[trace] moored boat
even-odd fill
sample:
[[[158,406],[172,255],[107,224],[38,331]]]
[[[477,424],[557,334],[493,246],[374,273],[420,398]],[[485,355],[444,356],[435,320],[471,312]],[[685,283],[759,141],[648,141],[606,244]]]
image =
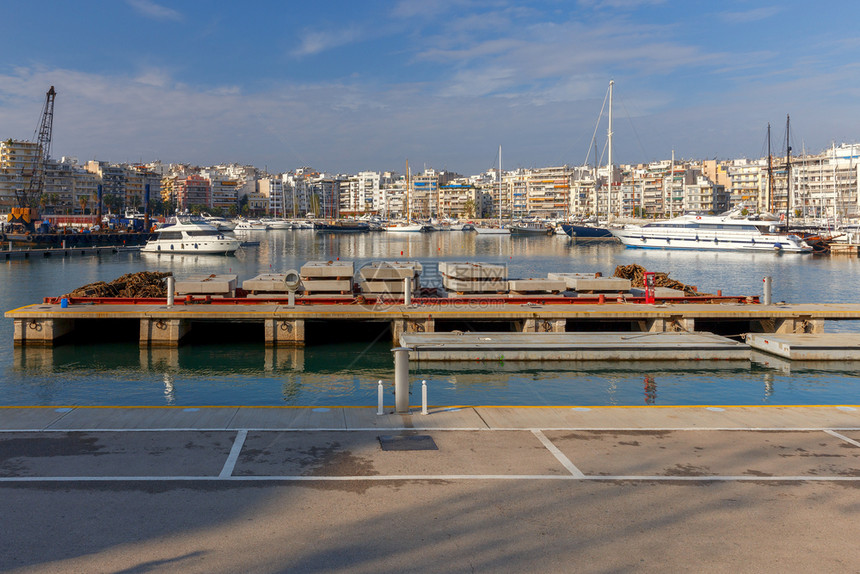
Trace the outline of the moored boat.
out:
[[[144,253],[183,253],[206,254],[232,254],[240,247],[240,241],[234,237],[227,236],[212,225],[201,219],[178,219],[174,222],[163,226],[155,230],[156,238],[148,241],[140,250]]]
[[[794,252],[803,253],[812,252],[812,247],[796,235],[780,231],[784,226],[777,217],[771,214],[762,214],[745,216],[737,210],[720,215],[683,215],[670,220],[653,222],[642,225],[627,225],[620,229],[612,229],[612,234],[628,247],[635,248],[654,249],[725,250]]]

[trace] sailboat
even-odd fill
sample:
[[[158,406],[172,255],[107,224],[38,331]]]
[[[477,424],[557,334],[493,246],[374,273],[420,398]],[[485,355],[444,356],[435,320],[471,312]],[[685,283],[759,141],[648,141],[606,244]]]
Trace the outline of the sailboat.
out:
[[[502,149],[499,145],[499,160],[498,183],[499,197],[498,220],[498,227],[480,226],[475,226],[475,230],[478,234],[485,235],[510,235],[510,229],[503,226],[502,221],[502,158],[501,153]]]
[[[608,228],[604,227],[598,225],[596,215],[592,221],[584,221],[577,223],[563,223],[561,226],[564,232],[572,238],[601,239],[613,239],[613,235]],[[609,91],[608,96],[609,102],[608,125],[607,135],[608,137],[608,171],[607,214],[609,213],[612,193],[612,116],[612,100],[614,83],[611,79],[609,86]],[[597,211],[597,168],[595,163],[595,214]],[[595,160],[596,158],[596,148],[595,150]]]
[[[410,233],[426,231],[426,225],[412,222],[411,206],[410,199],[411,175],[409,168],[408,160],[407,159],[406,172],[406,187],[405,202],[407,213],[407,218],[405,222],[401,222],[394,225],[383,227],[384,230],[388,232],[410,232]]]

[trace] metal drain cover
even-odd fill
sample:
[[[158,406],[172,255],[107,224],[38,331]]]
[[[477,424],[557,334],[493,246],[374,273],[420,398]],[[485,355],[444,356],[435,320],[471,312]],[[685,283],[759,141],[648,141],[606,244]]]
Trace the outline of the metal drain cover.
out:
[[[381,435],[377,437],[383,451],[409,451],[432,450],[439,450],[436,444],[430,435]]]

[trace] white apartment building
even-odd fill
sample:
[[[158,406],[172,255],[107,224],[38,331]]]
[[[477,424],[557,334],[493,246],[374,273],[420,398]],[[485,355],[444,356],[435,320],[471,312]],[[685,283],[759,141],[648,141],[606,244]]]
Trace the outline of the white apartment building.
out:
[[[18,207],[16,192],[26,191],[39,157],[39,145],[35,143],[8,139],[0,142],[0,212],[9,213],[12,207]]]

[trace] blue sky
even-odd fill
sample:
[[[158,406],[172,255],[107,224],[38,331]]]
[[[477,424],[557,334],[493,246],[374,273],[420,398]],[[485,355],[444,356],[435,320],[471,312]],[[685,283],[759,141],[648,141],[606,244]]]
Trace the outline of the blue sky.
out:
[[[329,172],[353,173],[362,170],[404,170],[405,162],[472,175],[493,168],[501,144],[505,169],[582,163],[586,158],[610,79],[615,80],[614,157],[619,162],[641,162],[670,157],[699,158],[759,157],[764,153],[767,122],[773,125],[774,149],[782,149],[786,114],[791,114],[793,150],[819,151],[832,144],[860,140],[860,2],[832,2],[820,8],[806,1],[590,0],[515,2],[503,0],[436,0],[299,2],[196,0],[84,0],[68,2],[48,1],[7,4],[0,26],[0,138],[31,139],[49,85],[57,87],[53,155],[123,162],[249,163],[277,172],[308,165]],[[605,118],[598,131],[602,149],[606,131]]]

